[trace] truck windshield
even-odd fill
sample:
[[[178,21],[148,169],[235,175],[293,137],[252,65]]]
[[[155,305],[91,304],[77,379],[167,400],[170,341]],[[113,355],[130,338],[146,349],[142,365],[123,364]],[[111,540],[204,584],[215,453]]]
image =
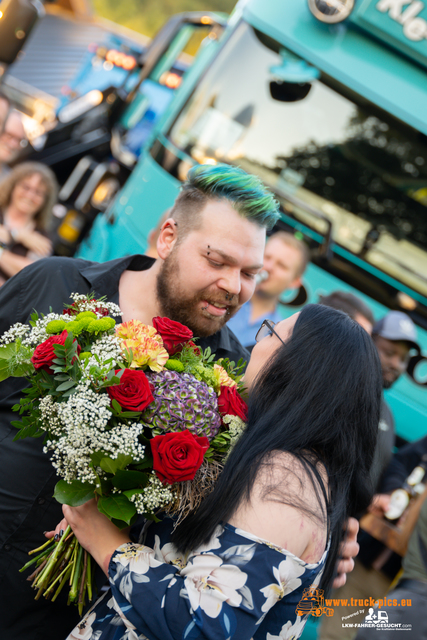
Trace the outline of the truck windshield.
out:
[[[269,85],[275,79],[271,68],[282,64],[281,55],[263,43],[249,25],[242,23],[235,31],[199,84],[169,131],[169,147],[166,153],[164,167],[170,166],[172,147],[177,149],[180,161],[175,175],[185,177],[185,167],[196,161],[201,163],[221,161],[236,164],[260,177],[277,194],[285,213],[323,236],[332,225],[332,238],[338,244],[423,296],[427,295],[427,139],[423,135],[356,96],[347,94],[328,77],[314,82],[306,97],[293,102],[273,99]],[[280,88],[286,96],[287,84]]]

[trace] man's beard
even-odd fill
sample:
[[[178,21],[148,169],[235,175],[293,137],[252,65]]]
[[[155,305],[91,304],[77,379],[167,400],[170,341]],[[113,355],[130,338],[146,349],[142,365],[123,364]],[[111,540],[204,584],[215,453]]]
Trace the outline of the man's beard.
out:
[[[239,308],[237,296],[232,295],[231,300],[226,300],[226,292],[215,291],[214,294],[208,287],[193,297],[183,294],[180,285],[180,273],[178,261],[173,253],[165,260],[157,277],[157,298],[162,315],[189,327],[197,337],[207,337],[219,331]],[[205,301],[228,306],[224,316],[214,316],[200,308],[200,301]]]
[[[400,374],[395,374],[392,380],[389,379],[384,376],[384,371],[383,373],[383,389],[387,389],[386,390],[393,386],[400,376]]]

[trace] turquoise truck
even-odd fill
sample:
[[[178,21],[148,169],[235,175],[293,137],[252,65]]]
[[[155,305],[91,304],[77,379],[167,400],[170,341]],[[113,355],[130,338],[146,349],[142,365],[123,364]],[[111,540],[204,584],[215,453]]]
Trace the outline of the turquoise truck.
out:
[[[250,0],[238,3],[223,32],[206,39],[176,94],[141,150],[129,178],[105,212],[99,215],[76,255],[88,259],[104,261],[145,250],[148,233],[175,198],[189,168],[196,163],[231,162],[261,177],[277,196],[283,209],[279,227],[298,233],[310,246],[312,259],[302,289],[281,306],[284,318],[305,302],[336,289],[352,290],[369,304],[378,319],[389,309],[403,310],[416,321],[421,348],[427,354],[427,5],[417,0],[269,0]],[[398,435],[405,440],[413,440],[427,434],[427,362],[420,354],[411,361],[410,375],[405,375],[386,394],[396,419]],[[118,149],[124,143],[119,129],[134,118],[138,105],[130,100],[112,136]]]

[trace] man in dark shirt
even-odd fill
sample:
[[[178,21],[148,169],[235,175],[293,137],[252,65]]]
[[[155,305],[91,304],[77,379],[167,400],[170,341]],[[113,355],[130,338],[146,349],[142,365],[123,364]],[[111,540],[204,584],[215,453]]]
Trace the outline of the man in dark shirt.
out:
[[[190,326],[203,348],[209,345],[217,357],[228,357],[232,360],[248,359],[248,354],[224,323],[253,295],[255,276],[262,266],[266,229],[277,220],[277,204],[258,180],[233,167],[218,165],[193,169],[168,219],[163,225],[158,242],[158,261],[142,256],[131,256],[100,265],[82,260],[51,258],[38,262],[22,271],[0,289],[0,334],[17,322],[28,323],[32,311],[61,313],[72,292],[102,296],[120,305],[123,321],[138,319],[150,325],[154,316],[166,316]],[[28,559],[25,553],[41,544],[43,530],[51,530],[62,517],[61,507],[51,498],[57,478],[47,456],[42,451],[42,439],[28,439],[12,442],[16,432],[9,422],[18,417],[10,410],[18,400],[25,381],[12,378],[0,383],[0,640],[57,640],[66,636],[79,619],[76,608],[65,606],[65,596],[54,603],[34,599],[35,594],[18,570]]]

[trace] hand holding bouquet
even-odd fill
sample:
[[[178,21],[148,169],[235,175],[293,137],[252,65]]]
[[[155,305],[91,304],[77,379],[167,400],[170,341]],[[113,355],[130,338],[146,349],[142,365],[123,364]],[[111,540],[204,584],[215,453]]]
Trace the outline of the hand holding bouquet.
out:
[[[136,320],[116,325],[115,318],[122,314],[116,305],[72,293],[73,304],[64,310],[64,314],[32,315],[30,326],[17,324],[2,336],[0,351],[0,381],[10,376],[25,377],[31,382],[19,404],[13,408],[21,414],[21,420],[12,424],[19,429],[16,438],[45,436],[45,453],[50,453],[52,463],[61,479],[55,487],[55,498],[62,504],[78,506],[96,497],[98,510],[120,527],[131,525],[139,514],[154,519],[160,510],[177,516],[178,521],[195,508],[211,489],[227,453],[244,428],[246,406],[239,393],[241,362],[237,366],[225,360],[216,363],[209,349],[202,353],[193,341],[192,332],[186,327],[167,318],[153,318],[153,327]],[[67,530],[58,542],[50,541],[35,551],[35,558],[28,563],[37,565],[31,577],[38,594],[54,599],[66,583],[71,584],[70,599],[82,608],[86,591],[91,599],[91,559],[80,546],[71,531]]]

